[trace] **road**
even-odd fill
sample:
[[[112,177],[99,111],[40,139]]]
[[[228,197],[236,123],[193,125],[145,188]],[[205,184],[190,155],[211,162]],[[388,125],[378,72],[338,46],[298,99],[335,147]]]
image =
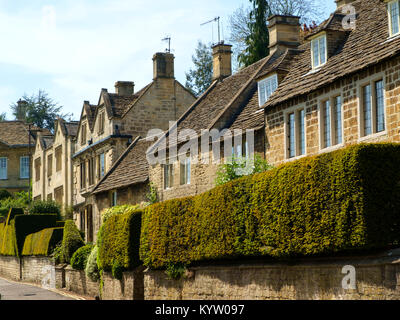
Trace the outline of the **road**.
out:
[[[75,299],[44,289],[34,286],[12,282],[0,278],[0,290],[1,300],[75,300]]]

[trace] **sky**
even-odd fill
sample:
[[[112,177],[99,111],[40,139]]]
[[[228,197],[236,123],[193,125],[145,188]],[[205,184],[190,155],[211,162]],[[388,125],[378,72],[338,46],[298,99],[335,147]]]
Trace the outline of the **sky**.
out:
[[[248,0],[57,0],[0,0],[0,38],[2,43],[0,53],[0,113],[6,112],[8,121],[13,119],[9,106],[25,94],[31,95],[37,93],[39,89],[46,91],[53,100],[63,107],[63,113],[73,113],[73,120],[79,120],[84,100],[97,104],[101,89],[106,88],[113,93],[115,81],[135,81],[135,92],[151,82],[153,73],[152,57],[154,53],[166,51],[167,43],[161,40],[167,36],[172,38],[171,46],[172,52],[175,56],[175,78],[185,85],[185,74],[192,66],[192,56],[199,40],[205,43],[217,42],[216,24],[200,25],[218,16],[221,17],[224,39],[229,37],[228,25],[229,17],[238,7],[250,5]],[[334,0],[319,0],[323,5],[325,12],[321,20],[326,19],[335,8]]]

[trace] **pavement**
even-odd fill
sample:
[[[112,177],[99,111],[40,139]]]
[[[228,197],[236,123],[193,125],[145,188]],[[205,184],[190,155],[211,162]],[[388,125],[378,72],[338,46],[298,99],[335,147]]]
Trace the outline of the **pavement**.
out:
[[[63,292],[58,290],[52,289],[48,290],[31,284],[27,284],[19,282],[15,282],[1,278],[0,279],[0,300],[43,300],[48,301],[53,300],[86,300],[82,297],[76,296],[69,294]]]

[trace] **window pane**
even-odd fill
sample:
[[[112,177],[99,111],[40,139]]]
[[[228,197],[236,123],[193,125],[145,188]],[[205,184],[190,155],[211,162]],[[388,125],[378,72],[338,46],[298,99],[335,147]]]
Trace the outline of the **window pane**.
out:
[[[385,124],[384,103],[384,97],[383,82],[382,80],[375,83],[376,97],[376,116],[377,114],[376,122],[377,132],[381,132],[385,130]]]
[[[391,31],[392,35],[399,33],[399,3],[400,2],[396,1],[390,4],[389,3],[389,8],[391,20]]]
[[[191,182],[191,158],[187,158],[186,163],[186,184],[190,184]]]
[[[336,144],[340,144],[343,142],[342,131],[342,106],[341,97],[339,96],[335,98],[335,140]]]
[[[330,101],[326,101],[324,104],[324,110],[323,108],[324,116],[324,144],[325,148],[329,147],[332,145],[331,142],[331,114]]]
[[[319,39],[319,50],[320,62],[319,64],[321,65],[325,63],[326,61],[326,52],[325,41],[325,37],[323,37]]]
[[[260,101],[259,102],[260,106],[264,105],[264,104],[266,101],[265,84],[265,82],[260,82],[259,85],[259,97]]]
[[[364,136],[372,134],[372,117],[371,96],[371,86],[369,85],[363,88],[364,109]]]
[[[3,180],[7,179],[7,158],[0,158],[0,179],[4,179]]]
[[[319,47],[318,49],[319,44],[318,40],[313,40],[312,42],[313,60],[313,67],[317,67],[320,63],[319,62]]]
[[[20,178],[23,179],[28,179],[29,177],[29,157],[21,157],[20,160]]]
[[[296,152],[295,147],[296,149],[295,140],[295,114],[293,113],[289,115],[289,157],[291,158],[296,156]]]
[[[300,155],[304,155],[305,153],[305,114],[304,110],[301,110],[299,113],[299,149]]]

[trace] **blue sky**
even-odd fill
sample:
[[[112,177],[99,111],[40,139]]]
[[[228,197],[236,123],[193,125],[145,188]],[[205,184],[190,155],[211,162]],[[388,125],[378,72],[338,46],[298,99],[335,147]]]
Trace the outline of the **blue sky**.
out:
[[[217,16],[221,17],[226,39],[228,35],[228,17],[240,6],[249,4],[249,0],[168,0],[34,0],[0,0],[0,38],[2,42],[0,53],[0,113],[7,112],[8,120],[12,119],[9,106],[25,93],[32,94],[43,88],[57,102],[64,107],[64,112],[71,112],[78,121],[84,100],[89,100],[93,103],[97,103],[101,88],[107,88],[110,92],[114,92],[114,83],[119,80],[135,82],[135,90],[139,90],[152,80],[152,57],[154,53],[166,50],[166,43],[160,40],[169,34],[172,38],[172,48],[175,55],[175,75],[178,81],[185,84],[185,72],[192,67],[191,58],[198,40],[208,43],[216,40],[216,32],[214,27],[214,39],[211,25],[201,27],[200,24]],[[325,10],[324,19],[335,9],[334,0],[320,0]]]

